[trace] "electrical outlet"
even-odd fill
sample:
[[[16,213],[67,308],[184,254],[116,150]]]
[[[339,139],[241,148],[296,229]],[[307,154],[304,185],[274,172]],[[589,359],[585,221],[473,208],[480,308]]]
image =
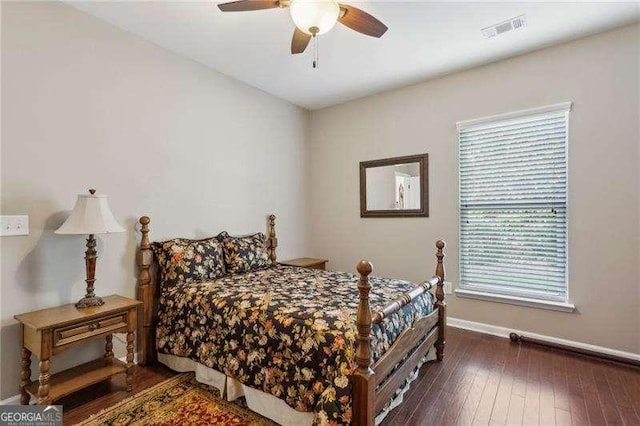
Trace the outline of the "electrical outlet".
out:
[[[447,294],[452,294],[453,289],[453,285],[452,282],[446,281],[444,283],[444,293]]]
[[[14,236],[29,235],[29,219],[28,215],[2,215],[0,218],[0,236]]]

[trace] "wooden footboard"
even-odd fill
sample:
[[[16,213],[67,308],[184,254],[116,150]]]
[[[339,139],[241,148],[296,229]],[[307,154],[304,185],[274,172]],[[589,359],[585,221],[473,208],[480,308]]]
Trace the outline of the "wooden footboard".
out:
[[[444,301],[444,281],[443,250],[445,243],[439,240],[436,244],[437,252],[437,263],[435,276],[391,303],[378,312],[371,312],[369,304],[369,293],[371,288],[368,277],[372,271],[372,264],[364,260],[355,267],[360,275],[358,286],[360,299],[357,315],[358,342],[356,353],[357,369],[354,374],[353,400],[353,424],[370,426],[374,425],[376,414],[380,412],[399,387],[435,343],[438,361],[443,358],[446,335],[446,305]],[[385,318],[401,309],[417,297],[435,287],[436,302],[434,311],[416,322],[411,329],[405,330],[375,364],[372,363],[371,334],[372,325],[379,323]]]

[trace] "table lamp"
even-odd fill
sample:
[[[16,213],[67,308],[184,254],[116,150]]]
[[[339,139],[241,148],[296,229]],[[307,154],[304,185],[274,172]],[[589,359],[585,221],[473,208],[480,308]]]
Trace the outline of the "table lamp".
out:
[[[115,219],[108,205],[106,195],[95,195],[95,189],[90,189],[88,194],[79,194],[74,208],[68,219],[54,232],[57,234],[66,234],[71,235],[88,234],[87,247],[85,254],[86,273],[87,277],[86,295],[74,305],[78,308],[84,308],[103,305],[104,303],[103,299],[94,294],[95,271],[97,255],[96,254],[96,241],[93,234],[102,234],[109,233],[124,232],[125,230]]]

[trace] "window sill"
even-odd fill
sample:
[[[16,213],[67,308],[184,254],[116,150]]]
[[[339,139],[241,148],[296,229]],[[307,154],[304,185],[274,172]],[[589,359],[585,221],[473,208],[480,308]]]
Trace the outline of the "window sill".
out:
[[[575,305],[571,303],[550,301],[513,296],[502,295],[462,289],[456,289],[455,294],[460,297],[477,299],[482,300],[523,306],[551,310],[565,312],[575,312]]]

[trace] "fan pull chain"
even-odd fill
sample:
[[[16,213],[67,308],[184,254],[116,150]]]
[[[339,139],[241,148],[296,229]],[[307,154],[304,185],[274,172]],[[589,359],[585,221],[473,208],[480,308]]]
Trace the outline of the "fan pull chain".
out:
[[[313,35],[314,48],[314,52],[313,67],[315,69],[319,67],[318,52],[318,37],[315,35]]]

